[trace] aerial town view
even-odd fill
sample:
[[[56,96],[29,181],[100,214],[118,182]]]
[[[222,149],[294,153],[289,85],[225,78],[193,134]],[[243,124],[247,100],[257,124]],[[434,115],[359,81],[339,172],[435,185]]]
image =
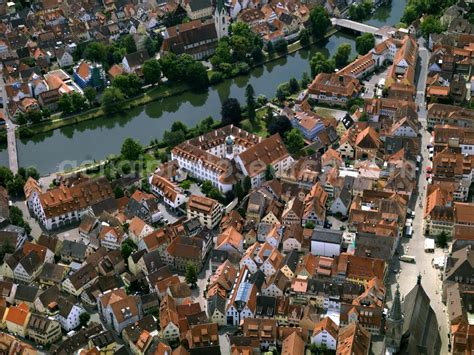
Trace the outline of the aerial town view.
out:
[[[474,0],[0,0],[0,355],[258,355],[396,355],[474,355],[474,99]]]

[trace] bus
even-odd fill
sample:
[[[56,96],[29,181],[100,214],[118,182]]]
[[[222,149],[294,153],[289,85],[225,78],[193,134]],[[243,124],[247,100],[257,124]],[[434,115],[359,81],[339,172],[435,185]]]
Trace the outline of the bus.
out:
[[[413,256],[407,255],[403,255],[399,257],[399,260],[405,262],[411,263],[415,263],[415,257]]]

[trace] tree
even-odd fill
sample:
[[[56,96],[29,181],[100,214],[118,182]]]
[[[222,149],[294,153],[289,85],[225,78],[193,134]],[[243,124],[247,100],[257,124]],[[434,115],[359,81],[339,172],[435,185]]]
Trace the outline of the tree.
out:
[[[82,327],[87,325],[90,319],[90,314],[87,312],[82,312],[79,317],[80,325]]]
[[[302,89],[306,89],[307,87],[311,82],[311,80],[307,72],[302,73],[301,86]]]
[[[7,244],[3,244],[0,249],[0,260],[2,260],[3,261],[6,254],[10,254],[14,252],[15,251],[15,247],[13,245],[9,244],[8,239],[6,243]]]
[[[243,188],[241,183],[239,182],[237,182],[234,186],[233,188],[234,192],[240,202],[246,195],[246,194]]]
[[[268,164],[265,171],[265,180],[268,181],[273,180],[275,177],[275,171],[272,165]]]
[[[309,32],[306,28],[302,30],[301,30],[299,34],[299,40],[301,45],[304,46],[308,46],[310,43]]]
[[[84,90],[84,95],[88,102],[90,106],[93,106],[95,104],[96,98],[97,93],[95,88],[91,87],[86,87]]]
[[[70,96],[69,94],[64,94],[62,95],[61,95],[58,101],[58,108],[63,114],[67,114],[72,113],[73,109],[73,108]]]
[[[187,80],[192,87],[197,88],[203,87],[209,85],[209,80],[206,67],[202,63],[197,61],[193,61],[193,62],[188,64],[186,68],[186,76]]]
[[[273,119],[271,123],[267,125],[267,129],[270,134],[273,135],[277,133],[279,133],[281,137],[284,137],[286,133],[292,129],[292,125],[290,121],[287,117],[282,115],[278,115],[277,117]]]
[[[237,99],[233,98],[228,98],[223,102],[221,110],[222,122],[223,125],[233,124],[237,124],[240,122],[241,118],[241,108],[240,104]]]
[[[117,88],[128,97],[136,96],[141,90],[142,84],[140,78],[136,74],[132,73],[133,74],[121,74],[115,77],[112,83],[112,86]]]
[[[77,92],[74,91],[69,94],[71,102],[73,112],[79,112],[83,111],[87,108],[86,99],[84,96]]]
[[[435,240],[437,247],[442,248],[446,248],[448,244],[448,237],[447,233],[444,231],[437,235]]]
[[[252,187],[251,178],[248,176],[247,175],[244,179],[243,184],[243,188],[245,193],[248,194]]]
[[[9,181],[13,179],[13,175],[12,171],[8,168],[4,166],[0,166],[0,186],[6,187],[6,186]]]
[[[341,68],[347,65],[352,49],[351,45],[346,43],[345,44],[341,44],[337,49],[336,53],[334,55],[334,59],[335,65],[337,68]]]
[[[422,35],[426,38],[428,38],[430,34],[439,33],[443,32],[444,28],[441,23],[440,20],[433,16],[427,16],[423,21],[421,24],[421,29]]]
[[[310,15],[310,20],[311,28],[312,32],[315,37],[319,38],[323,37],[326,33],[331,23],[328,12],[321,6],[316,6],[311,10]]]
[[[299,130],[295,128],[293,128],[293,129],[286,133],[286,144],[290,153],[294,154],[303,148],[305,144],[304,141],[303,136]]]
[[[195,265],[191,263],[189,263],[186,268],[186,272],[185,277],[187,283],[191,285],[191,287],[196,287],[197,282],[198,278],[197,271]]]
[[[132,35],[130,34],[123,37],[123,45],[125,48],[128,54],[132,53],[137,52],[137,49],[135,41]]]
[[[14,175],[13,179],[8,182],[6,186],[6,190],[7,189],[9,194],[18,197],[23,196],[24,192],[23,188],[25,184],[25,180],[21,175],[17,174],[15,175]]]
[[[122,243],[121,248],[121,253],[124,260],[127,260],[130,255],[136,250],[137,250],[137,247],[134,242],[130,239],[127,239]]]
[[[270,106],[268,106],[266,112],[265,119],[267,127],[269,127],[274,121],[274,117],[273,108]]]
[[[289,83],[285,82],[286,83],[281,83],[277,88],[276,94],[276,98],[282,102],[289,96],[290,96],[291,92]]]
[[[83,57],[93,62],[107,63],[107,48],[105,44],[101,42],[91,42],[86,48],[83,53]]]
[[[299,91],[300,88],[297,79],[293,77],[293,78],[290,79],[289,84],[290,92],[293,94]]]
[[[219,68],[220,64],[225,63],[232,63],[233,59],[232,57],[231,48],[229,42],[229,38],[225,37],[219,41],[218,45],[215,51],[215,54],[211,57],[210,61],[214,68]]]
[[[370,51],[375,45],[375,39],[373,34],[370,33],[366,33],[356,38],[356,49],[359,54],[364,55]]]
[[[274,47],[276,52],[282,54],[286,53],[287,52],[288,42],[284,39],[280,39],[276,41]]]
[[[23,168],[25,167],[20,167],[18,171],[18,174],[23,177],[23,178],[25,181],[30,177],[31,177],[36,180],[40,179],[40,175],[38,171],[33,167]]]
[[[209,193],[213,187],[212,182],[208,180],[204,180],[201,186],[201,190],[205,195],[209,194]]]
[[[401,19],[401,21],[407,24],[411,24],[413,22],[417,19],[419,15],[415,6],[411,5],[409,5],[405,7],[403,15]]]
[[[27,234],[31,233],[31,228],[28,223],[24,221],[22,210],[15,206],[11,206],[9,209],[9,217],[11,224],[24,228]]]
[[[266,50],[270,56],[271,55],[274,53],[274,47],[272,42],[270,41],[269,41],[266,46]]]
[[[178,72],[178,60],[177,56],[173,53],[169,52],[160,58],[160,63],[163,74],[168,80],[173,81],[179,81],[180,79],[180,74],[182,74]]]
[[[161,67],[157,59],[150,59],[145,62],[142,67],[143,74],[144,78],[146,84],[153,84],[153,85],[159,82],[161,77]]]
[[[168,149],[167,151],[169,152],[175,146],[180,144],[185,141],[186,137],[185,132],[181,130],[172,131],[168,131],[166,130],[163,135],[163,139]]]
[[[105,89],[102,96],[101,100],[101,104],[106,114],[111,114],[120,111],[125,101],[125,96],[121,90],[116,87],[112,87]]]
[[[321,73],[330,73],[334,71],[335,67],[334,62],[326,57],[323,53],[319,52],[318,52],[310,59],[311,76],[314,77],[318,74]]]
[[[143,148],[140,143],[139,143],[131,138],[127,138],[123,143],[121,149],[121,155],[123,159],[133,161],[137,160],[142,153],[143,152]]]
[[[255,110],[256,103],[255,100],[255,94],[253,86],[249,83],[246,88],[245,94],[246,98],[246,103],[247,117],[252,121],[254,120],[256,115]]]
[[[314,229],[315,227],[315,225],[313,221],[307,221],[305,224],[305,228],[308,229]]]
[[[263,58],[262,48],[257,46],[254,46],[252,50],[251,55],[252,59],[256,62],[260,62]]]

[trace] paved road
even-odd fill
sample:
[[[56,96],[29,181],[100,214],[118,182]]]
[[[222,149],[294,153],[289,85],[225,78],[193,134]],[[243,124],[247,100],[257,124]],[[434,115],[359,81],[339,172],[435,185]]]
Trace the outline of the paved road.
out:
[[[418,39],[419,51],[419,55],[420,59],[418,67],[419,74],[417,83],[417,87],[416,102],[419,107],[419,118],[421,123],[424,124],[426,120],[426,113],[425,94],[426,82],[430,57],[431,56],[429,51],[426,47],[426,41],[422,38]]]
[[[427,147],[430,142],[430,134],[426,130],[426,112],[424,102],[424,90],[426,83],[427,68],[430,56],[430,53],[424,47],[424,41],[421,41],[420,51],[419,79],[417,85],[417,96],[416,101],[420,105],[419,120],[422,125],[422,142],[421,147],[423,160],[416,197],[415,212],[415,216],[413,224],[413,237],[409,239],[403,238],[402,243],[403,250],[401,253],[414,256],[416,260],[415,265],[394,260],[395,265],[400,265],[400,272],[396,280],[400,285],[400,291],[402,296],[407,294],[413,287],[416,283],[417,276],[419,273],[422,277],[421,283],[431,301],[431,306],[436,314],[439,327],[442,345],[441,350],[441,354],[448,353],[447,348],[448,340],[447,336],[448,332],[447,319],[444,306],[441,300],[441,292],[442,282],[439,277],[439,271],[432,267],[431,262],[434,257],[443,255],[443,251],[437,248],[434,254],[424,252],[424,245],[425,237],[423,233],[424,208],[426,201],[426,194],[427,184],[425,171],[430,164]],[[394,294],[396,283],[391,284],[392,295]]]
[[[16,126],[10,119],[8,114],[7,105],[8,101],[5,88],[5,84],[3,76],[1,73],[1,66],[0,69],[0,86],[1,94],[3,102],[3,107],[2,111],[7,127],[7,139],[9,162],[9,166],[10,170],[14,173],[18,173],[18,160],[16,142],[16,138],[15,134]]]

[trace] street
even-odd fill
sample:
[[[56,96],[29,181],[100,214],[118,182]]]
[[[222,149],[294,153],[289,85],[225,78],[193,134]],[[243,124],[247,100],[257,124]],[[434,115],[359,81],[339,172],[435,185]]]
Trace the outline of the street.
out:
[[[442,354],[448,353],[448,337],[447,318],[445,312],[445,307],[441,300],[441,292],[442,282],[438,276],[439,271],[432,266],[431,262],[434,257],[444,255],[443,251],[439,248],[435,249],[435,253],[425,253],[424,248],[425,237],[423,233],[424,208],[426,204],[427,181],[425,172],[430,163],[427,146],[430,142],[431,135],[426,129],[426,114],[424,98],[424,90],[426,83],[426,76],[429,59],[429,52],[424,46],[424,40],[420,40],[420,56],[419,77],[417,85],[417,94],[416,101],[420,107],[419,116],[419,120],[422,126],[422,140],[421,145],[422,165],[420,169],[420,174],[418,182],[418,193],[414,207],[415,217],[413,223],[413,234],[412,238],[402,238],[402,250],[399,255],[404,254],[414,256],[416,261],[414,264],[394,260],[392,264],[392,269],[400,264],[399,273],[391,285],[391,295],[394,294],[397,282],[399,283],[401,295],[404,296],[415,286],[418,274],[422,276],[421,283],[424,289],[431,301],[431,306],[436,314],[440,332]],[[392,302],[387,302],[390,306]]]

